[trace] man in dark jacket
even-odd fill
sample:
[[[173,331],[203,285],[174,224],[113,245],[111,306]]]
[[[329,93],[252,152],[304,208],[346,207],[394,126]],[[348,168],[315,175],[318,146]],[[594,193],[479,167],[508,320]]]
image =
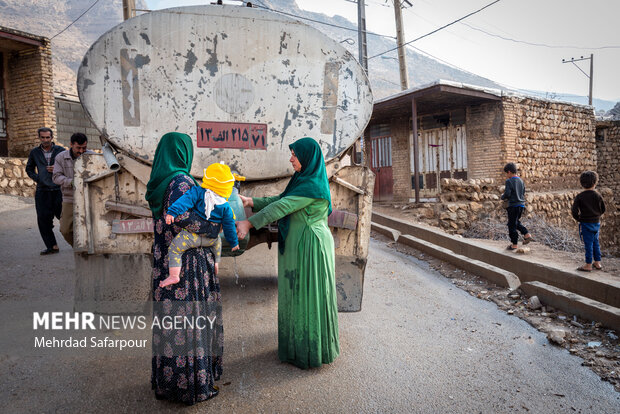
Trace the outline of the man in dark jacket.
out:
[[[59,250],[55,236],[53,232],[53,217],[60,218],[62,206],[62,194],[59,186],[52,181],[52,173],[56,155],[65,150],[62,146],[55,145],[53,142],[53,132],[50,128],[42,127],[37,130],[41,144],[30,152],[26,167],[26,172],[31,179],[36,182],[35,203],[37,215],[37,221],[39,230],[46,247],[40,254],[43,255],[57,253]]]

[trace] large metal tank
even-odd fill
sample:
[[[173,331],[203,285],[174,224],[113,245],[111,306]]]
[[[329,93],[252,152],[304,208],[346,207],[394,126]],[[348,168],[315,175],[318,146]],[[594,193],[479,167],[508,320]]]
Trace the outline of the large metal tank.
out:
[[[353,164],[347,153],[366,126],[372,112],[372,96],[367,78],[361,67],[342,46],[311,27],[278,14],[247,7],[210,5],[169,9],[141,15],[116,26],[95,42],[86,54],[78,73],[78,87],[81,103],[105,139],[104,155],[83,155],[75,164],[74,245],[76,268],[76,309],[106,312],[137,311],[150,299],[151,279],[152,216],[144,197],[155,150],[162,135],[173,130],[186,133],[194,140],[193,176],[199,178],[207,164],[223,161],[250,180],[241,185],[240,193],[252,196],[280,194],[292,172],[288,144],[306,135],[319,141],[326,159],[334,212],[329,219],[336,250],[336,281],[339,311],[356,311],[361,309],[364,276],[369,238],[374,175],[368,168]],[[237,254],[262,242],[272,244],[277,238],[277,226],[268,226],[245,237]],[[223,256],[231,253],[223,248]]]
[[[114,146],[146,162],[152,161],[159,138],[168,131],[186,132],[194,139],[195,151],[193,173],[199,175],[204,167],[213,162],[223,161],[252,181],[291,175],[289,143],[306,135],[319,140],[326,159],[331,159],[349,148],[364,130],[372,110],[372,95],[367,77],[353,56],[338,43],[309,26],[279,14],[248,7],[206,5],[168,9],[144,14],[118,25],[99,38],[86,53],[78,73],[78,88],[80,101],[93,122]]]

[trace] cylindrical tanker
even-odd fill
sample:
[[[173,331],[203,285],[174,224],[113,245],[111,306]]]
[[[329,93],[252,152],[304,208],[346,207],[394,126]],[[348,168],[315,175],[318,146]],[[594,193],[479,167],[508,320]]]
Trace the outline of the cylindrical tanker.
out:
[[[152,161],[158,141],[163,134],[170,131],[185,132],[193,138],[195,147],[193,173],[198,174],[210,163],[223,161],[250,180],[260,180],[291,175],[289,143],[308,135],[319,141],[326,159],[335,157],[350,147],[365,128],[372,112],[372,95],[367,77],[354,57],[339,44],[311,27],[276,13],[248,7],[208,5],[167,9],[144,14],[118,25],[99,38],[86,53],[78,73],[78,89],[81,103],[93,122],[114,146],[148,163]]]
[[[82,105],[106,141],[104,157],[95,154],[81,156],[75,164],[74,243],[76,270],[76,309],[103,311],[137,311],[150,298],[153,231],[153,220],[144,197],[154,154],[161,135],[171,131],[186,132],[194,142],[193,175],[198,178],[209,164],[222,161],[250,180],[242,184],[240,191],[247,195],[275,195],[283,190],[287,176],[291,175],[289,143],[307,135],[319,141],[327,162],[333,211],[329,218],[336,249],[336,281],[339,310],[360,311],[369,238],[374,174],[366,167],[352,164],[347,152],[364,130],[372,112],[372,96],[367,77],[359,64],[341,45],[309,26],[278,14],[247,7],[211,5],[169,9],[145,14],[123,22],[99,38],[87,52],[78,73],[78,91]],[[270,225],[245,237],[237,254],[262,242],[272,243],[277,239],[277,226]],[[241,220],[246,215],[235,190],[229,201]],[[223,248],[223,256],[231,253]]]

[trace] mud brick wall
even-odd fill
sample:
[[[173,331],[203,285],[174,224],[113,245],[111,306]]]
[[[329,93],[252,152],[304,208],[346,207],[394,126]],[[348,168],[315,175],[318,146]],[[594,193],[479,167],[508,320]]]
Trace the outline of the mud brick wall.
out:
[[[392,146],[392,155],[393,189],[394,199],[408,201],[412,194],[411,177],[411,172],[409,138],[411,127],[411,123],[409,119],[404,118],[394,119],[391,124]]]
[[[46,126],[55,130],[56,121],[53,88],[51,47],[48,39],[44,39],[44,46],[23,50],[17,53],[8,54],[8,60],[6,78],[6,94],[8,125],[8,152],[10,157],[26,157],[31,149],[40,143],[36,132],[39,127]]]
[[[37,185],[28,177],[25,171],[25,167],[27,162],[27,158],[10,158],[0,157],[0,194],[4,194],[28,197],[33,197]]]
[[[489,178],[499,179],[506,159],[506,153],[505,144],[503,136],[504,115],[501,103],[493,103],[466,107],[466,124],[468,164],[468,178],[474,179]]]
[[[540,191],[549,190],[574,189],[579,188],[579,174],[586,170],[595,170],[597,162],[595,136],[595,121],[593,109],[589,107],[518,97],[506,97],[504,101],[506,123],[505,124],[506,149],[510,149],[512,137],[517,137],[514,141],[514,155],[508,154],[507,160],[516,163],[528,189]]]
[[[91,122],[87,116],[80,102],[77,100],[57,96],[55,99],[56,113],[56,125],[57,135],[55,140],[57,144],[68,148],[70,144],[70,138],[73,133],[80,132],[85,134],[88,138],[88,149],[100,149],[101,147],[99,136],[99,132]]]
[[[597,157],[597,171],[599,175],[599,186],[603,187],[607,187],[613,190],[617,196],[618,201],[620,201],[620,121],[610,121],[605,123],[605,127],[601,135],[601,139],[597,139],[596,143]]]

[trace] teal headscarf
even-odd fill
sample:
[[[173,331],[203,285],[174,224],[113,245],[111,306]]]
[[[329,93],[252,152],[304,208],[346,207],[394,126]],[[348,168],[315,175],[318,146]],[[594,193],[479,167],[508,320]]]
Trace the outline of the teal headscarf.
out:
[[[315,140],[309,137],[305,137],[294,142],[289,147],[301,163],[301,172],[295,172],[284,191],[280,194],[280,198],[287,196],[301,196],[311,198],[324,199],[329,202],[329,209],[328,214],[332,213],[331,198],[325,164],[320,146]],[[284,252],[284,242],[288,234],[290,223],[290,217],[286,216],[278,221],[279,234],[278,238],[280,254]]]
[[[155,219],[159,218],[163,211],[163,197],[171,180],[177,175],[182,174],[186,174],[191,176],[190,172],[193,159],[193,144],[191,138],[186,134],[176,132],[172,132],[164,135],[158,144],[155,154],[153,164],[149,181],[147,185],[146,199]]]

